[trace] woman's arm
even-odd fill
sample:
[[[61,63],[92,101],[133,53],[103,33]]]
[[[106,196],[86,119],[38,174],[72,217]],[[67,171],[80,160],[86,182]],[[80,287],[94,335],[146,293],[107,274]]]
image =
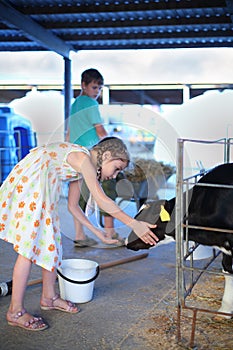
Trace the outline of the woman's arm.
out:
[[[81,152],[71,152],[68,156],[67,160],[70,165],[79,172],[81,172],[88,188],[97,204],[101,209],[108,213],[115,218],[131,228],[136,234],[139,237],[146,243],[153,245],[158,241],[157,236],[149,229],[157,226],[153,225],[144,222],[135,220],[124,212],[121,209],[115,202],[105,195],[105,194],[96,178],[96,170],[93,165],[89,156]]]
[[[94,127],[95,125],[96,132],[99,138],[100,139],[101,139],[107,136],[108,134],[103,125],[101,124],[95,124]]]
[[[73,217],[92,232],[99,238],[100,238],[102,242],[107,243],[115,243],[118,241],[116,240],[107,239],[104,235],[102,231],[94,226],[88,219],[78,204],[80,196],[80,191],[82,180],[79,180],[77,181],[70,182],[69,188],[68,199],[68,208]]]

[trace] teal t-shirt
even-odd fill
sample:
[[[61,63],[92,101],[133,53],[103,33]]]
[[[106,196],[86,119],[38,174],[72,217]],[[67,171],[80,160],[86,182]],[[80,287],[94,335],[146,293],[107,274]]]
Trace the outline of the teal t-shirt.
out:
[[[75,100],[71,107],[71,111],[69,119],[70,141],[72,143],[78,144],[83,146],[87,148],[90,148],[98,142],[99,138],[96,132],[95,125],[98,124],[102,124],[102,120],[99,109],[99,105],[97,101],[85,95],[79,95]]]

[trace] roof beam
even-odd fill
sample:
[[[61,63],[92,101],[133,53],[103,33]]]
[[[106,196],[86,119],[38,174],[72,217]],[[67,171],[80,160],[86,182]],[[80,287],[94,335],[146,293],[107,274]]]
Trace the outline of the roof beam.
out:
[[[148,1],[142,2],[136,1],[132,2],[128,1],[122,2],[118,1],[112,2],[108,2],[101,0],[93,6],[88,1],[78,4],[66,3],[62,2],[58,3],[52,2],[51,6],[41,6],[40,4],[36,4],[30,5],[23,9],[24,14],[33,14],[37,15],[46,14],[46,15],[53,14],[78,14],[82,13],[86,14],[97,13],[108,13],[144,11],[153,11],[176,10],[211,8],[221,8],[225,6],[225,0],[219,0],[191,1],[184,0],[176,1],[178,0],[160,1],[155,1],[152,3]]]
[[[34,21],[29,17],[22,14],[16,10],[5,1],[0,1],[0,17],[4,20],[18,28],[19,30],[24,32],[24,34],[43,45],[46,48],[51,51],[53,51],[64,57],[69,58],[70,51],[73,50],[73,47],[66,44],[61,39],[54,35],[49,31],[45,30],[44,28]]]

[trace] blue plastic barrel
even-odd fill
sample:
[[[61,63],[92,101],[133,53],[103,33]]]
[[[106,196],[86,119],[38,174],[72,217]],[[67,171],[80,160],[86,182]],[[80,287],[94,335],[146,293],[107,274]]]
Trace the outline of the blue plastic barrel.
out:
[[[2,183],[16,164],[20,160],[28,154],[30,149],[36,147],[36,139],[35,134],[32,129],[31,122],[25,118],[19,115],[15,114],[13,109],[8,106],[0,105],[0,164],[0,183]]]

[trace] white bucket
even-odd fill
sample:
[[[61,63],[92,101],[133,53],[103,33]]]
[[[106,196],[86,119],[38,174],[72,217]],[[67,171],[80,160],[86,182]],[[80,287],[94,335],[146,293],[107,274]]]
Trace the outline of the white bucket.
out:
[[[57,270],[58,274],[58,278],[59,284],[60,294],[62,298],[70,301],[76,303],[85,303],[90,301],[93,297],[94,286],[94,282],[97,277],[99,273],[99,267],[98,263],[90,260],[82,259],[68,259],[62,261],[61,267]]]

